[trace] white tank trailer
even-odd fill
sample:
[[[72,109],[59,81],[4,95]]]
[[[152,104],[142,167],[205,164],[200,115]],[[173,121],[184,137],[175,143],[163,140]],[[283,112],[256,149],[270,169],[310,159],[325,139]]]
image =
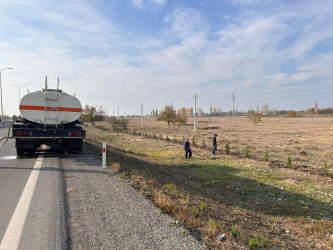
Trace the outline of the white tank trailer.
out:
[[[13,125],[13,136],[16,140],[16,148],[18,156],[27,155],[33,155],[38,147],[44,144],[60,151],[66,151],[74,153],[82,152],[83,142],[83,138],[85,138],[85,130],[82,129],[78,120],[82,111],[82,107],[80,101],[74,96],[64,93],[59,88],[59,77],[58,82],[57,89],[48,89],[47,84],[47,76],[45,82],[45,89],[27,94],[21,99],[19,109],[22,116]]]

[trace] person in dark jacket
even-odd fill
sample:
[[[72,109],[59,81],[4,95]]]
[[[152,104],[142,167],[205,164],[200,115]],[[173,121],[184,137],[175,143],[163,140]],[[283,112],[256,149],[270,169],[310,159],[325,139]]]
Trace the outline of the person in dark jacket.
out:
[[[188,158],[191,158],[192,154],[192,152],[190,148],[190,144],[188,139],[187,138],[184,144],[185,158],[186,160],[188,156]]]
[[[215,134],[212,140],[213,149],[212,154],[216,155],[214,154],[216,154],[217,145],[217,141],[216,140],[217,134]]]

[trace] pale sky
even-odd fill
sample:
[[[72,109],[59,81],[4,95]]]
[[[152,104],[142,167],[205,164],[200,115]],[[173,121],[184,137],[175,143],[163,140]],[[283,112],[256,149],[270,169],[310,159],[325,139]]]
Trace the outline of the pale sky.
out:
[[[142,101],[145,115],[153,109],[161,110],[165,105],[172,103],[176,108],[193,106],[195,92],[198,96],[197,106],[208,112],[210,106],[221,107],[224,112],[232,109],[231,93],[236,93],[235,108],[243,111],[267,104],[270,108],[291,110],[309,109],[317,100],[319,108],[332,107],[333,83],[333,0],[107,0],[0,0],[0,70],[11,66],[15,69],[2,71],[3,107],[7,115],[18,114],[18,89],[10,85],[27,86],[21,89],[21,96],[27,93],[27,89],[32,92],[44,88],[44,77],[48,75],[48,86],[54,89],[60,76],[60,88],[69,94],[75,94],[83,105],[104,106],[110,115],[117,114],[118,106],[121,114],[140,114]]]

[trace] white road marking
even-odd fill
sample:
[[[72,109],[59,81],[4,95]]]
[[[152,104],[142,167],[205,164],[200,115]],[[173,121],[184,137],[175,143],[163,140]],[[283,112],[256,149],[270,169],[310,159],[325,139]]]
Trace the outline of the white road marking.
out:
[[[18,203],[15,210],[10,222],[8,226],[5,234],[0,245],[0,250],[5,250],[18,249],[20,240],[24,225],[28,212],[34,191],[43,161],[43,157],[38,157],[28,180]]]

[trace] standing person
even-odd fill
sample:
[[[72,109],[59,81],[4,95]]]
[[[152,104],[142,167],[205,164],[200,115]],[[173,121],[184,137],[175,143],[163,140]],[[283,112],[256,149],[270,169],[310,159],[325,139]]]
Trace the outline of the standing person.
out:
[[[216,152],[217,146],[217,141],[216,140],[217,134],[214,134],[214,136],[212,140],[213,149],[212,154],[216,155],[214,154],[216,154],[215,150]]]
[[[190,148],[189,138],[188,140],[187,138],[184,144],[185,158],[186,160],[188,156],[188,158],[191,158],[192,154],[192,152]]]

